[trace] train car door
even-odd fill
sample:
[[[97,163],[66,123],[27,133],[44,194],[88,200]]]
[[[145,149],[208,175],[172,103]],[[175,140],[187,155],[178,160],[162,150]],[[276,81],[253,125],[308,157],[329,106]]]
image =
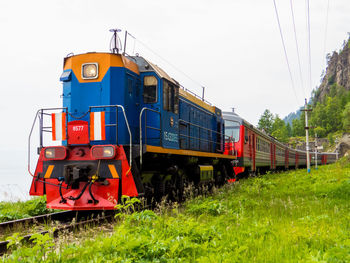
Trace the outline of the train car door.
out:
[[[299,155],[296,151],[295,156],[295,168],[297,169],[299,165]]]
[[[272,142],[270,145],[270,155],[271,165],[271,169],[275,169],[276,165],[275,167],[276,164],[275,153],[276,148],[274,144]]]
[[[179,149],[179,137],[178,139],[179,126],[178,122],[179,118],[179,86],[176,84],[165,79],[163,79],[163,98],[162,123],[162,146],[166,148],[170,148]]]
[[[147,75],[142,75],[141,79],[142,83],[142,95],[141,102],[144,109],[141,123],[143,143],[150,145],[161,146],[161,119],[160,121],[161,113],[161,107],[160,84],[161,80],[153,73],[147,73]]]
[[[274,149],[273,154],[274,152],[274,169],[276,169],[276,146],[277,145],[273,144]]]
[[[248,131],[248,145],[249,159],[251,170],[252,168],[252,162],[253,156],[252,143],[251,132],[250,130],[246,130]]]
[[[252,171],[256,171],[256,136],[253,132],[252,137]]]

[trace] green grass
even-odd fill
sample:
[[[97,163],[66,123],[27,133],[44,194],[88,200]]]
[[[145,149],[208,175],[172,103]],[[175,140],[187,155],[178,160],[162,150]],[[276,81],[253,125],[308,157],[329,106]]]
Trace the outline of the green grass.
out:
[[[46,201],[45,197],[37,197],[31,199],[27,201],[7,202],[0,202],[0,222],[2,222],[19,219],[34,216],[43,214],[51,212],[52,210],[46,208]]]
[[[115,226],[113,233],[98,233],[95,237],[68,243],[58,248],[43,245],[41,238],[34,247],[14,246],[13,254],[3,259],[7,262],[37,262],[41,261],[54,262],[350,262],[350,159],[344,159],[337,164],[320,167],[317,171],[313,169],[311,174],[306,174],[306,170],[291,171],[283,173],[269,174],[262,177],[246,179],[218,190],[211,197],[198,197],[188,201],[183,207],[161,209],[162,214],[147,210],[123,216]]]

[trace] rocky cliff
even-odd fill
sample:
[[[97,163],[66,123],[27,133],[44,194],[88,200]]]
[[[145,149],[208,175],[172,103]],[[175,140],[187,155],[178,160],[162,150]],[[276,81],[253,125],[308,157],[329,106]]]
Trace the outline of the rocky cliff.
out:
[[[336,84],[343,87],[347,90],[350,90],[350,39],[344,43],[343,49],[338,52],[334,51],[332,55],[327,55],[328,65],[325,74],[319,87],[316,91],[314,95],[313,102],[323,101],[323,98],[331,92],[331,88]]]

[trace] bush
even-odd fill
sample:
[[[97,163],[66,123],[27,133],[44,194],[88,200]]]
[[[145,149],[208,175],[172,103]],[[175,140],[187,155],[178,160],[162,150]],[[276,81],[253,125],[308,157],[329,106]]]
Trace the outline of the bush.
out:
[[[328,133],[328,137],[327,135],[330,145],[333,145],[335,143],[334,136],[330,133],[329,135]]]
[[[2,222],[19,219],[28,217],[33,216],[45,214],[53,211],[53,210],[46,208],[46,198],[44,197],[36,197],[27,201],[9,202],[0,202],[0,222]]]
[[[314,130],[314,133],[317,134],[318,137],[321,138],[325,137],[326,135],[326,130],[324,128],[320,127],[316,127]]]
[[[345,131],[350,131],[350,102],[348,102],[345,106],[345,108],[343,112],[342,113],[343,123],[343,127]]]

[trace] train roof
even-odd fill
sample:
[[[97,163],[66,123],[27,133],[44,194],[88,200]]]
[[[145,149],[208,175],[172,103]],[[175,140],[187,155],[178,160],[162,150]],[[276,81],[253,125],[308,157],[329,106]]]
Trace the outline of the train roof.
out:
[[[140,56],[132,56],[131,59],[135,61],[135,62],[138,66],[140,72],[154,72],[161,78],[163,78],[178,86],[180,86],[179,82],[172,78],[161,68],[159,66]],[[200,98],[194,93],[190,91],[183,88],[182,87],[179,91],[180,96],[190,101],[196,105],[201,107],[216,115],[221,116],[221,110]]]
[[[179,85],[179,83],[168,75],[164,70],[157,65],[144,58],[140,56],[131,56],[133,57],[129,57],[134,60],[138,66],[140,72],[154,72],[161,78],[163,78],[171,82],[176,85]]]

